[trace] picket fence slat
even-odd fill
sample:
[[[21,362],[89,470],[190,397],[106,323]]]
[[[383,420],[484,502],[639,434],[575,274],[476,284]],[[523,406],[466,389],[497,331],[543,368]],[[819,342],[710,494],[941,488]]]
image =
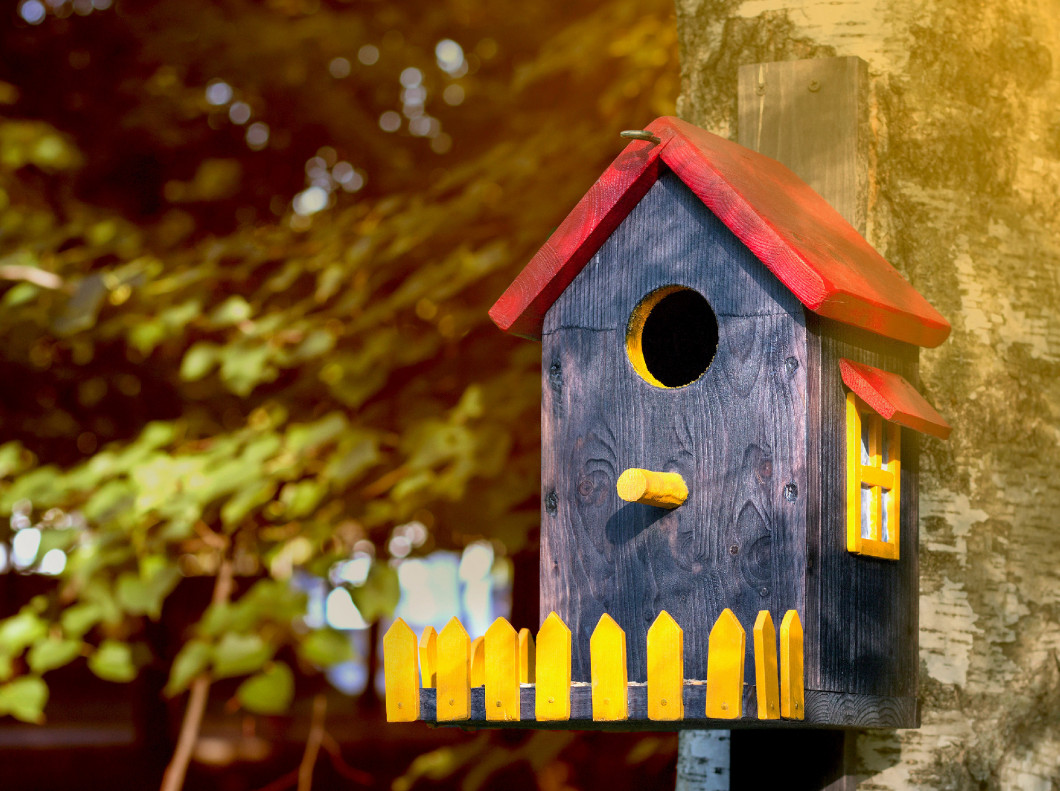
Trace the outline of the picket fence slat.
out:
[[[553,611],[545,620],[538,634],[536,644],[536,679],[535,716],[538,721],[565,721],[570,719],[571,709],[572,640],[571,631]]]
[[[530,630],[524,627],[518,631],[519,651],[519,683],[524,684],[530,684],[535,682],[535,672],[536,656],[534,639]]]
[[[780,719],[778,670],[777,664],[776,633],[771,614],[764,610],[759,612],[753,628],[753,637],[756,679],[757,715],[760,720]]]
[[[441,721],[462,721],[470,718],[470,671],[469,664],[470,642],[469,636],[457,617],[452,617],[437,637],[437,677],[436,720]]]
[[[472,688],[484,686],[485,680],[485,648],[484,637],[480,636],[473,639],[470,646],[470,653],[469,657],[470,665],[470,684]]]
[[[684,675],[684,653],[683,630],[669,614],[663,609],[649,629],[647,635],[647,709],[649,719],[663,721],[681,720],[684,716],[683,693]]]
[[[484,639],[485,665],[485,696],[487,721],[520,721],[519,658],[519,635],[505,618],[497,618],[487,631]]]
[[[710,632],[708,640],[708,659],[707,688],[705,712],[707,717],[722,719],[739,719],[742,715],[742,706],[746,642],[746,634],[741,624],[732,611],[726,607],[721,613]]]
[[[803,630],[798,613],[794,610],[788,610],[783,619],[780,632],[780,668],[781,714],[783,718],[801,720],[805,718],[803,651]]]
[[[575,707],[572,686],[572,632],[554,611],[546,618],[535,639],[529,629],[515,630],[505,618],[497,618],[484,636],[472,640],[458,619],[452,617],[439,634],[429,625],[418,639],[403,619],[397,619],[383,638],[387,720],[407,723],[421,718],[422,689],[433,689],[426,698],[426,718],[442,722],[468,721],[517,722],[524,718],[544,722],[570,721]],[[602,615],[590,638],[591,684],[582,689],[577,716],[604,722],[629,720],[631,705],[637,717],[655,721],[682,721],[690,705],[710,719],[730,720],[743,718],[744,670],[747,658],[746,632],[732,611],[725,608],[709,632],[707,683],[684,678],[684,629],[665,611],[661,611],[647,633],[647,684],[628,684],[626,633],[609,614]],[[759,611],[753,630],[756,712],[747,716],[764,720],[805,720],[803,630],[797,611],[786,612],[778,634],[769,611]]]
[[[601,617],[590,639],[590,661],[593,719],[597,721],[607,721],[624,720],[628,718],[628,706],[627,691],[628,685],[626,639],[625,631],[605,612]]]
[[[419,659],[423,688],[436,688],[437,666],[437,631],[431,626],[427,626],[420,637],[419,646]]]
[[[417,640],[413,631],[402,619],[397,618],[384,637],[384,673],[386,697],[386,713],[388,722],[409,722],[417,720],[420,715],[420,683],[417,656]]]

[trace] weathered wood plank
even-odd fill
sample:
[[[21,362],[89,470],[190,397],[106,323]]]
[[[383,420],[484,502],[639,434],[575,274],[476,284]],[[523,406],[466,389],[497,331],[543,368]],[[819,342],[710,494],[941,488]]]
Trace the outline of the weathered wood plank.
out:
[[[860,233],[864,235],[868,208],[869,104],[868,65],[861,58],[850,56],[744,65],[738,70],[738,142],[785,164],[805,181]]]
[[[555,610],[571,628],[574,638],[574,680],[589,680],[588,639],[600,616],[607,611],[627,633],[630,679],[646,681],[646,635],[659,610],[665,609],[684,627],[686,674],[706,678],[708,629],[726,606],[749,625],[762,608],[778,614],[802,607],[805,542],[805,449],[807,409],[803,309],[789,291],[671,174],[664,174],[548,313],[543,339],[541,617]],[[633,372],[623,346],[626,322],[640,298],[654,289],[675,282],[697,290],[711,303],[719,321],[719,342],[714,361],[702,377],[684,388],[655,388]],[[689,500],[671,511],[620,501],[615,488],[619,474],[632,467],[679,473],[689,486]]]
[[[706,686],[703,682],[684,683],[683,702],[687,717],[679,721],[657,721],[649,719],[647,713],[648,692],[645,684],[631,683],[628,688],[629,719],[625,721],[594,721],[592,717],[592,692],[590,683],[576,682],[571,689],[571,716],[569,720],[534,722],[535,690],[530,684],[521,687],[521,721],[509,723],[488,722],[485,718],[485,701],[483,688],[472,689],[470,722],[453,723],[462,727],[505,727],[574,730],[640,730],[668,731],[711,728],[728,729],[797,729],[809,727],[909,728],[919,726],[916,698],[885,698],[806,690],[806,720],[758,720],[755,686],[746,685],[743,697],[743,716],[739,719],[711,719],[694,715],[705,710]],[[436,690],[425,688],[422,692],[422,720],[434,723]]]
[[[917,348],[814,317],[808,322],[811,350],[819,349],[819,370],[812,371],[811,393],[818,395],[813,405],[821,450],[818,481],[811,484],[811,512],[817,511],[820,518],[809,526],[807,556],[815,559],[808,573],[805,626],[806,687],[884,697],[903,697],[916,695],[918,666],[918,460],[919,436],[916,431],[901,429],[899,561],[855,555],[847,550],[846,457],[846,391],[838,373],[841,357],[899,374],[917,387]]]

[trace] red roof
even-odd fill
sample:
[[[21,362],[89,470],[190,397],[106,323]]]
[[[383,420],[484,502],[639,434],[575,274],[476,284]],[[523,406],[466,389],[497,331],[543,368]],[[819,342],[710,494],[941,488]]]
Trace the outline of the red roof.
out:
[[[911,384],[900,375],[844,359],[840,359],[840,369],[843,382],[875,411],[885,419],[918,431],[944,439],[948,438],[951,428],[945,420],[915,389]]]
[[[785,166],[769,158],[674,118],[663,116],[647,127],[661,142],[633,141],[624,149],[489,311],[492,319],[503,330],[539,339],[545,313],[658,178],[665,163],[733,233],[779,278],[806,307],[820,315],[902,341],[923,346],[937,346],[949,335],[950,324],[818,194]]]

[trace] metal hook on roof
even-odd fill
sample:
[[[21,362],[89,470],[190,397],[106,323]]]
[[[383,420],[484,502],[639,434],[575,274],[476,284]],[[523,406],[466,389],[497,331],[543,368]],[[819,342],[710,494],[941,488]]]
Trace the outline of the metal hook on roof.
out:
[[[647,141],[655,145],[659,144],[661,140],[659,137],[647,130],[626,130],[619,133],[623,138]]]

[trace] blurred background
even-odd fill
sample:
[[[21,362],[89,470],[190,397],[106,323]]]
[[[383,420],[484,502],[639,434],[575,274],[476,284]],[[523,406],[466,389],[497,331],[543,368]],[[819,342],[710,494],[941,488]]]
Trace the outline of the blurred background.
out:
[[[670,0],[619,0],[538,4],[499,0],[138,2],[134,0],[19,0],[0,7],[0,620],[0,777],[5,788],[152,788],[170,765],[186,767],[189,789],[440,788],[493,789],[673,788],[676,737],[542,732],[477,733],[383,723],[380,641],[392,618],[403,617],[417,633],[457,614],[474,637],[500,616],[536,630],[539,450],[539,345],[504,335],[488,321],[486,310],[624,144],[617,133],[673,111],[678,91],[677,39]]]

